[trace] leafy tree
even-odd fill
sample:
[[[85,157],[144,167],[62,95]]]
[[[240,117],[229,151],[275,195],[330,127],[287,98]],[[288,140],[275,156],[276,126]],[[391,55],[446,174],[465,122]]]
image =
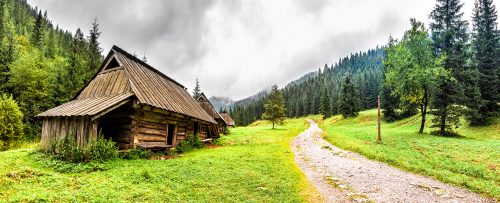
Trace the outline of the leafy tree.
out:
[[[332,109],[331,96],[327,88],[323,86],[322,90],[321,101],[321,105],[320,112],[323,116],[323,119],[330,117],[332,114]]]
[[[437,90],[433,92],[433,109],[429,112],[434,115],[433,127],[439,127],[439,134],[445,135],[447,131],[452,131],[453,127],[459,126],[459,119],[462,114],[462,109],[458,105],[465,103],[459,101],[464,97],[464,85],[475,85],[475,83],[469,84],[465,83],[471,74],[465,74],[468,57],[467,52],[468,44],[467,21],[462,20],[463,13],[461,9],[463,5],[457,0],[437,0],[437,3],[430,15],[431,21],[430,26],[433,43],[433,54],[438,57],[442,56],[446,57],[443,62],[443,67],[451,72],[451,77],[439,77]]]
[[[23,115],[18,106],[15,100],[11,96],[3,95],[3,93],[0,97],[0,151],[5,150],[12,146],[16,141],[21,139],[23,132],[23,125],[22,121]]]
[[[282,125],[284,122],[286,109],[285,107],[285,103],[282,92],[279,90],[277,85],[273,85],[270,93],[266,103],[264,105],[265,112],[262,114],[263,119],[267,120],[272,123],[272,129],[276,128],[275,127],[275,123],[277,125]]]
[[[194,89],[193,90],[193,97],[194,99],[198,99],[201,95],[201,91],[198,78],[196,78],[196,84]]]
[[[394,48],[394,52],[388,52],[386,60],[386,81],[392,88],[395,94],[400,96],[400,100],[406,100],[419,106],[421,114],[421,124],[419,133],[423,133],[429,101],[430,94],[435,86],[435,82],[441,76],[445,76],[446,72],[441,66],[442,58],[435,58],[432,52],[432,42],[427,33],[427,30],[421,22],[411,19],[411,29],[406,31],[402,39]]]
[[[339,104],[339,113],[343,115],[344,118],[351,117],[355,117],[357,116],[359,111],[360,111],[360,103],[359,98],[356,94],[356,89],[353,83],[352,82],[351,76],[350,74],[346,74],[341,85],[340,97]]]
[[[499,37],[500,33],[497,29],[497,12],[493,3],[493,0],[476,0],[473,13],[473,42],[474,54],[473,61],[479,72],[479,87],[481,98],[480,105],[477,117],[471,119],[471,125],[481,125],[490,124],[498,114],[500,110],[498,103],[500,102],[500,41]]]

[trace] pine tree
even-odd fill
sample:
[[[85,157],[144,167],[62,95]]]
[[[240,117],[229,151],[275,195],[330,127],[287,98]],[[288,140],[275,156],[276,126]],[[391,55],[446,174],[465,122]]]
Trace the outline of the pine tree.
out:
[[[193,97],[194,99],[198,99],[201,95],[201,91],[198,78],[196,78],[196,84],[194,89],[193,90]]]
[[[461,9],[463,5],[457,0],[437,0],[436,6],[430,15],[431,21],[430,26],[433,43],[433,54],[437,57],[446,56],[442,66],[451,73],[451,77],[443,76],[439,78],[439,84],[436,91],[433,91],[433,107],[430,113],[434,115],[433,127],[439,127],[439,134],[445,135],[447,131],[452,131],[453,127],[459,126],[459,119],[462,113],[459,105],[464,103],[459,101],[463,98],[465,82],[470,75],[465,75],[464,72],[467,68],[466,66],[468,57],[467,50],[468,45],[467,22],[462,19],[463,13]]]
[[[36,18],[35,25],[33,29],[33,32],[31,40],[33,45],[38,48],[41,48],[42,42],[44,35],[43,17],[42,14],[41,10],[40,10]]]
[[[360,111],[360,103],[358,95],[356,93],[356,89],[352,81],[351,75],[350,74],[346,74],[341,85],[341,88],[339,104],[339,112],[342,114],[344,118],[351,117],[355,117],[357,116],[359,111]]]
[[[272,129],[274,129],[276,124],[277,125],[283,125],[284,123],[286,109],[285,106],[284,98],[282,92],[279,90],[277,85],[273,85],[271,91],[267,100],[265,104],[264,105],[265,111],[262,115],[263,119],[267,120],[272,123]]]
[[[398,114],[396,110],[398,107],[400,103],[400,101],[398,97],[394,95],[390,87],[386,82],[386,70],[391,68],[387,68],[386,66],[390,66],[390,64],[387,64],[385,59],[384,61],[384,65],[382,69],[382,78],[383,80],[381,86],[380,84],[381,106],[383,114],[383,118],[387,121],[394,121],[398,119],[399,118]],[[398,42],[390,36],[389,41],[387,48],[385,50],[386,55],[393,54],[395,45]]]
[[[90,78],[95,72],[97,72],[102,62],[102,48],[100,47],[99,38],[101,34],[99,30],[99,25],[96,18],[92,24],[92,29],[90,30],[90,34],[88,38],[89,48],[89,59],[88,72],[86,76],[87,79],[91,79]]]
[[[320,113],[323,115],[323,119],[325,119],[331,116],[332,114],[332,109],[331,96],[327,88],[323,86],[322,91],[321,100],[321,104]]]
[[[493,3],[493,0],[476,0],[473,15],[473,42],[474,54],[473,61],[479,73],[479,88],[481,97],[481,101],[475,101],[481,104],[480,105],[477,117],[470,120],[472,125],[481,125],[490,124],[499,113],[500,109],[498,104],[500,101],[500,45],[499,32],[497,29],[497,12]]]

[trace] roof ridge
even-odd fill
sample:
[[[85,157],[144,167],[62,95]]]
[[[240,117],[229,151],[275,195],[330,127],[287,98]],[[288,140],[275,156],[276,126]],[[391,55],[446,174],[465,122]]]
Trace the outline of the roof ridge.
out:
[[[122,49],[116,45],[113,45],[112,50],[114,50],[124,55],[129,58],[135,62],[140,64],[151,70],[156,73],[165,78],[171,82],[182,88],[186,88],[185,87],[175,80],[169,77],[163,73],[156,69],[150,65],[134,56],[126,51]]]

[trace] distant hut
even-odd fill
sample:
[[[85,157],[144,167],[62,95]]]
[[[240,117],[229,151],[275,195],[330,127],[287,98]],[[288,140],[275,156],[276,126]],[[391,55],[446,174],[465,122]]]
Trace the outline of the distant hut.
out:
[[[208,98],[203,94],[205,93],[201,93],[201,94],[196,100],[201,107],[217,122],[217,127],[219,130],[219,132],[223,132],[226,133],[225,130],[227,123],[215,109],[215,108],[211,103]]]
[[[222,118],[226,121],[227,125],[233,127],[235,126],[235,122],[234,121],[229,114],[225,111],[224,111],[220,114]]]
[[[167,148],[175,146],[179,141],[184,140],[189,135],[199,136],[204,142],[219,136],[215,120],[199,106],[182,85],[130,54],[114,45],[101,66],[100,70],[75,96],[73,100],[51,109],[38,115],[43,121],[41,143],[42,147],[47,147],[52,140],[62,138],[66,136],[73,136],[79,144],[84,144],[91,139],[95,139],[100,131],[108,140],[109,138],[118,143],[119,149],[128,149],[136,147],[151,148]]]

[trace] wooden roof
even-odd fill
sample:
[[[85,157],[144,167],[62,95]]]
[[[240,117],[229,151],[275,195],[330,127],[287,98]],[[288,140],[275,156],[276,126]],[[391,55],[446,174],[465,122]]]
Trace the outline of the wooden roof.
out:
[[[221,120],[227,125],[227,123],[216,110],[209,100],[204,94],[205,93],[201,93],[201,94],[196,100],[201,107],[213,118],[216,120],[218,119]]]
[[[230,116],[228,113],[224,112],[220,114],[223,120],[225,120],[228,126],[235,126],[235,122],[234,121]]]
[[[113,46],[102,65],[100,70],[78,93],[73,99],[74,100],[40,114],[37,116],[76,116],[81,114],[76,114],[66,108],[59,108],[69,103],[78,104],[79,108],[88,109],[93,108],[92,104],[79,101],[91,98],[101,98],[120,95],[127,95],[131,93],[137,98],[140,103],[181,114],[211,123],[217,123],[191,96],[182,85],[144,62],[116,46]],[[116,67],[109,65],[113,62],[117,62]]]
[[[71,101],[51,109],[40,114],[38,116],[44,117],[63,116],[90,116],[95,115],[124,101],[133,96],[133,93],[126,93],[122,94],[107,96],[97,97],[93,97],[81,99]]]

